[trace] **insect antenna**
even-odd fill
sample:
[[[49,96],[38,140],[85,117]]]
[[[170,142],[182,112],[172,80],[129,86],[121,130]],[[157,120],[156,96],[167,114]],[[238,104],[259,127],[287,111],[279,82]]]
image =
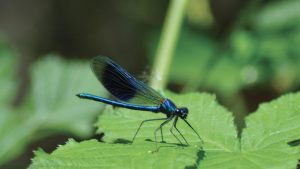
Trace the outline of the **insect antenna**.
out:
[[[202,139],[198,133],[196,131],[188,122],[186,119],[183,119],[186,124],[193,130],[201,141],[202,145],[204,143]]]

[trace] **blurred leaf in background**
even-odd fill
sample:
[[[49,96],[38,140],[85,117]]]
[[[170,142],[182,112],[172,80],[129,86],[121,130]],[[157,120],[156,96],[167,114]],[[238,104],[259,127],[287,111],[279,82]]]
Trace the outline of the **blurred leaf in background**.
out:
[[[16,87],[17,86],[14,80],[14,67],[16,63],[16,60],[15,55],[12,51],[9,45],[5,42],[4,38],[3,38],[0,33],[0,79],[1,77],[0,84],[0,95],[1,93],[0,102],[0,107],[7,106],[11,103],[12,100],[15,95]]]
[[[255,28],[256,30],[261,31],[265,33],[272,32],[272,33],[277,32],[283,31],[285,29],[289,28],[293,28],[296,26],[294,25],[299,25],[300,15],[299,11],[300,9],[300,2],[296,0],[283,1],[278,0],[280,1],[271,1],[269,2],[258,11],[253,16],[252,24]]]
[[[97,94],[97,95],[106,96],[105,91],[95,77],[90,69],[88,62],[70,61],[64,61],[55,56],[47,56],[46,58],[37,62],[32,69],[32,92],[29,98],[30,112],[40,123],[44,127],[59,130],[61,129],[76,133],[77,136],[85,137],[91,134],[92,132],[90,124],[94,121],[93,118],[96,114],[100,112],[102,105],[91,102],[85,102],[77,98],[75,95],[80,92],[84,91]]]
[[[276,96],[289,91],[295,91],[300,86],[300,77],[298,72],[300,72],[300,52],[299,48],[300,40],[300,15],[298,11],[300,10],[300,5],[299,1],[294,0],[290,1],[271,1],[264,4],[259,2],[253,9],[250,2],[242,14],[237,18],[238,22],[225,37],[219,37],[207,28],[209,24],[209,20],[198,22],[190,19],[185,25],[180,36],[170,72],[170,84],[177,84],[181,85],[183,91],[194,91],[198,89],[212,91],[217,93],[226,105],[232,107],[232,103],[225,103],[231,100],[234,104],[238,100],[242,106],[244,101],[243,91],[254,87],[260,87],[264,90],[271,90]],[[154,33],[150,41],[150,50],[149,55],[152,56],[156,48],[158,40],[158,33]],[[236,112],[250,112],[245,105],[233,111]],[[196,18],[201,13],[192,12],[188,14]],[[204,16],[209,16],[210,10],[204,10],[208,13]],[[199,24],[203,24],[202,28]]]
[[[288,32],[281,35],[263,35],[259,36],[255,33],[243,30],[234,32],[230,38],[229,43],[229,47],[217,56],[214,56],[214,51],[217,47],[214,41],[208,37],[188,29],[184,29],[183,33],[178,45],[171,70],[170,77],[171,82],[178,83],[191,83],[191,87],[198,87],[207,88],[218,92],[223,95],[231,95],[236,93],[242,89],[254,84],[269,83],[279,92],[283,92],[293,89],[299,85],[300,79],[296,74],[299,70],[300,58],[296,56],[300,55],[300,51],[297,47],[297,44],[300,44],[300,38],[295,33],[300,33],[300,26],[296,32]]]
[[[102,105],[92,102],[85,102],[77,98],[75,95],[80,92],[89,92],[105,96],[106,93],[92,73],[87,62],[77,61],[66,61],[55,55],[49,55],[38,61],[32,66],[31,73],[31,87],[29,93],[25,101],[20,107],[16,108],[10,105],[15,94],[15,89],[17,81],[14,81],[14,62],[15,58],[6,46],[1,45],[0,49],[0,64],[5,66],[0,66],[1,71],[0,82],[1,95],[0,118],[0,166],[23,152],[27,145],[38,139],[55,134],[61,133],[72,134],[80,138],[85,138],[91,136],[93,132],[92,124],[95,120],[96,115],[99,114]]]

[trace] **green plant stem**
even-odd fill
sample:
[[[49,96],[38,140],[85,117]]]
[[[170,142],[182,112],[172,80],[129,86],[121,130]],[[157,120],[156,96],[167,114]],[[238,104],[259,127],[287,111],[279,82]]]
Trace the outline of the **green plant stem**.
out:
[[[169,69],[172,58],[177,42],[178,37],[184,16],[185,12],[186,5],[188,1],[189,0],[171,0],[167,13],[158,47],[156,53],[153,66],[152,73],[152,77],[150,83],[151,86],[156,89],[160,90],[165,88],[168,78]]]

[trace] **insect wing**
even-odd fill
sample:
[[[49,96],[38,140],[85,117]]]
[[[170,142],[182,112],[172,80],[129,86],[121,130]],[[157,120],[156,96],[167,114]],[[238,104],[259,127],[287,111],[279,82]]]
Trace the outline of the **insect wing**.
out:
[[[154,106],[159,106],[165,98],[156,91],[141,81],[140,81],[135,78],[119,65],[114,62],[107,57],[99,56],[93,59],[91,65],[93,71],[98,79],[109,92],[115,97],[123,101],[141,105]]]

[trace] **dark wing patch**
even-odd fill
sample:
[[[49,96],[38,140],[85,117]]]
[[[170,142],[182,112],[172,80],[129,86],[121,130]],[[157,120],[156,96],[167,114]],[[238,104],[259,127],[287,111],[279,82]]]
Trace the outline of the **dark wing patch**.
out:
[[[103,85],[112,95],[121,100],[127,102],[143,105],[152,105],[156,106],[161,104],[161,103],[164,98],[156,91],[141,81],[136,79],[124,69],[120,66],[107,57],[98,56],[93,59],[91,65],[93,71],[99,80]]]

